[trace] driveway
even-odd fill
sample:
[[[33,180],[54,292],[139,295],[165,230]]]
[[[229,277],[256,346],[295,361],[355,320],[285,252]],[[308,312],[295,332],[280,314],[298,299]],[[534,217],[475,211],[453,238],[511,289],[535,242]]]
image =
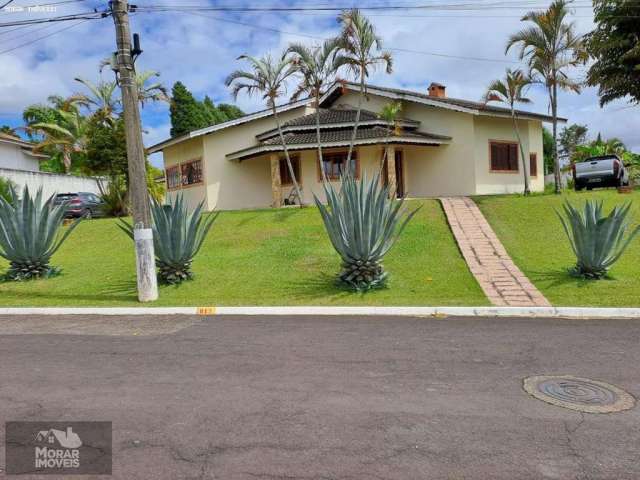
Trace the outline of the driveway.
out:
[[[613,383],[636,396],[640,395],[640,322],[624,320],[583,320],[355,317],[246,317],[84,318],[85,326],[78,326],[79,317],[2,318],[0,327],[0,425],[9,420],[104,420],[113,422],[113,477],[117,479],[267,479],[494,479],[640,479],[640,407],[616,414],[583,414],[553,406],[529,397],[522,389],[523,376],[565,373]],[[47,334],[24,334],[29,331],[41,331],[47,324]],[[0,450],[0,467],[4,466],[4,448]]]

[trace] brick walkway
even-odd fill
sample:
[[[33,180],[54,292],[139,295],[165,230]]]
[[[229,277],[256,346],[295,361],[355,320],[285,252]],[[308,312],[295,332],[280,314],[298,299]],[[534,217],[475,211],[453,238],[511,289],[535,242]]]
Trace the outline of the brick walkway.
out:
[[[475,203],[468,197],[447,197],[440,199],[452,231],[470,270],[476,278],[484,292],[492,304],[502,306],[550,306],[550,304],[513,262]]]

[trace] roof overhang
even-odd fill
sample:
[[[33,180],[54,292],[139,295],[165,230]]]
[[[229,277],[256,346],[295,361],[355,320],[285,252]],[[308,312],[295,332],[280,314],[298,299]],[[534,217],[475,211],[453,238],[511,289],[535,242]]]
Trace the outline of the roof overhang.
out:
[[[409,91],[391,91],[383,87],[378,87],[367,84],[366,89],[367,93],[387,98],[398,101],[407,101],[438,108],[481,116],[487,116],[505,118],[510,118],[509,112],[499,112],[458,105],[439,100],[430,99],[424,96],[413,94]],[[359,85],[349,82],[336,82],[323,96],[320,101],[321,106],[331,105],[338,98],[344,94],[345,88],[354,92],[359,92]],[[538,120],[552,123],[553,119],[551,116],[536,113],[517,110],[518,119],[531,120]],[[563,123],[567,122],[566,118],[558,117],[558,122]]]
[[[296,125],[283,127],[282,129],[283,135],[290,132],[313,131],[317,129],[316,125],[309,125],[297,126]],[[343,122],[339,123],[330,123],[320,124],[320,128],[323,130],[335,129],[354,128],[354,122]],[[389,123],[381,119],[379,120],[360,121],[357,127],[366,127],[381,126],[387,128]],[[400,120],[394,123],[403,128],[412,129],[418,128],[420,124],[420,121],[408,120]],[[257,135],[255,136],[260,142],[274,137],[278,135],[278,129],[273,129]]]
[[[214,132],[253,121],[259,119],[271,116],[273,113],[271,109],[267,109],[232,120],[203,128],[178,137],[168,139],[152,146],[146,149],[148,154],[159,152],[170,146],[187,140],[205,135]],[[297,101],[282,105],[276,108],[277,112],[280,113],[304,106],[312,100],[307,98]]]
[[[445,145],[450,143],[450,139],[445,138],[439,139],[432,138],[404,137],[395,137],[390,142],[383,142],[380,138],[362,139],[358,139],[354,142],[354,146],[373,145],[379,144],[392,145],[410,145],[433,146]],[[226,155],[227,160],[236,160],[241,161],[245,159],[269,153],[285,151],[281,144],[275,144],[273,145],[261,145],[237,151]],[[316,150],[318,145],[305,143],[306,144],[287,144],[287,150],[291,151],[310,150]],[[322,143],[322,148],[328,148],[347,147],[351,144],[349,140]]]

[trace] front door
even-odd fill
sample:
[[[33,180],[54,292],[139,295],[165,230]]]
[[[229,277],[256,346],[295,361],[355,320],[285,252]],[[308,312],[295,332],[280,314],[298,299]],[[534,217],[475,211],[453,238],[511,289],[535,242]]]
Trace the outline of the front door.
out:
[[[405,196],[404,185],[404,179],[403,156],[403,152],[400,150],[395,150],[395,162],[396,184],[396,192],[397,198],[401,198]]]

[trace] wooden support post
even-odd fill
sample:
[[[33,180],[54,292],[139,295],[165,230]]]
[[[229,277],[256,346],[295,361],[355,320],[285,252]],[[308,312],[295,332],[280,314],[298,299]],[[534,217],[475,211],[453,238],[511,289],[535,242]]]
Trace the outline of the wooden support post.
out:
[[[389,197],[395,200],[396,196],[397,182],[396,178],[395,159],[395,146],[387,146],[387,161],[387,183],[389,187]]]
[[[274,208],[278,208],[282,206],[282,191],[281,187],[280,164],[280,160],[278,154],[271,154],[270,157],[271,173],[272,195],[272,205]]]

